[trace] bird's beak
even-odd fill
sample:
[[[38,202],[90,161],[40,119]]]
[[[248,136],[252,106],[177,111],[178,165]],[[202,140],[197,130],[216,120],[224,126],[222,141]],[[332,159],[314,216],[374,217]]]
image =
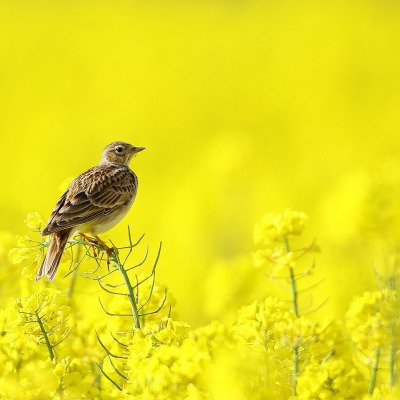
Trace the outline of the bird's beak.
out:
[[[132,152],[132,154],[135,154],[145,149],[145,147],[133,147]]]

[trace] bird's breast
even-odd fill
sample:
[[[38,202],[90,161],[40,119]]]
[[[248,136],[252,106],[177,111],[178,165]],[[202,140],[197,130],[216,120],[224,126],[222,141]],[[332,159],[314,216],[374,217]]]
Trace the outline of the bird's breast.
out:
[[[134,195],[129,203],[120,206],[115,210],[111,213],[103,216],[92,221],[77,226],[75,232],[89,233],[93,235],[97,235],[106,232],[112,228],[122,220],[132,206],[134,199]]]

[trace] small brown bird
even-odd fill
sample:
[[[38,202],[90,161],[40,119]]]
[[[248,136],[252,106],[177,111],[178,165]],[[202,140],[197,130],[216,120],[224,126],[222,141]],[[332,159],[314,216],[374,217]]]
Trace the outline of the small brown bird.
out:
[[[145,147],[135,147],[127,143],[119,141],[110,144],[104,148],[99,165],[91,168],[77,177],[58,201],[55,206],[46,227],[40,232],[44,236],[53,234],[44,260],[36,275],[36,281],[45,275],[51,282],[55,275],[63,252],[70,236],[77,232],[87,239],[85,232],[93,235],[99,244],[105,244],[96,235],[106,232],[118,223],[130,209],[136,196],[138,181],[136,175],[129,167],[129,163],[133,155],[143,150]]]

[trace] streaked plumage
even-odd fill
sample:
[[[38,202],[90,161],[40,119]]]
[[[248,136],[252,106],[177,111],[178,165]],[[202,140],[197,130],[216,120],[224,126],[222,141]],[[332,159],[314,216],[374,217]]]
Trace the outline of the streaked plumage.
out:
[[[124,142],[114,142],[104,148],[100,164],[87,170],[76,178],[56,204],[46,226],[41,233],[45,235],[53,234],[46,256],[36,276],[36,280],[46,275],[49,280],[53,280],[66,244],[70,236],[77,232],[88,233],[96,237],[100,233],[106,232],[120,221],[130,209],[136,196],[138,181],[136,175],[128,166],[131,159],[134,154],[145,149],[141,147],[136,147]]]

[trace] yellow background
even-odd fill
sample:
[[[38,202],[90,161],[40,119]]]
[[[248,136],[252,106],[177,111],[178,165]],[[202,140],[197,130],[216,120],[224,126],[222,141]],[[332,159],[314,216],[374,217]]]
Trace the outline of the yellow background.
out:
[[[370,185],[390,173],[389,197],[397,182],[399,146],[400,104],[400,9],[396,1],[318,1],[70,1],[0,1],[0,130],[1,140],[0,177],[2,186],[0,229],[15,234],[28,233],[23,223],[26,213],[37,210],[47,219],[61,192],[60,185],[98,162],[103,147],[116,139],[147,147],[130,165],[139,177],[139,192],[131,213],[106,236],[123,243],[129,223],[135,238],[143,233],[154,257],[159,240],[163,241],[163,251],[159,267],[159,278],[173,292],[180,317],[195,326],[215,318],[229,319],[238,306],[279,289],[252,268],[253,226],[267,211],[280,211],[289,206],[304,211],[311,217],[305,233],[305,243],[316,237],[323,253],[317,258],[317,278],[327,277],[318,287],[314,305],[330,297],[324,310],[341,316],[353,294],[375,287],[373,270],[376,260],[370,250],[362,246],[365,216],[363,212]],[[372,214],[383,211],[378,206]]]

